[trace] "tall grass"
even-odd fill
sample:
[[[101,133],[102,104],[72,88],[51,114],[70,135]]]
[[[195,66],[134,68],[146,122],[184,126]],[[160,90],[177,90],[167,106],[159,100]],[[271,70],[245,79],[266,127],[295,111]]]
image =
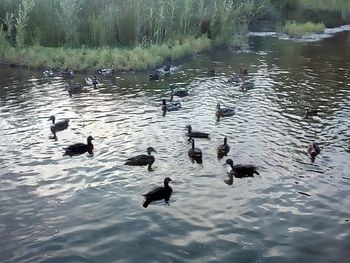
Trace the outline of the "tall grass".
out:
[[[247,23],[252,16],[256,5],[265,5],[269,0],[252,0],[248,1],[240,0],[140,0],[86,0],[82,1],[72,0],[1,0],[0,5],[0,14],[3,21],[6,14],[14,14],[16,23],[13,32],[18,46],[37,44],[54,47],[62,46],[71,47],[78,47],[83,45],[92,47],[107,46],[134,46],[142,44],[160,44],[186,38],[190,36],[200,37],[204,32],[211,39],[219,38],[226,39],[233,33],[241,33],[247,30]]]
[[[322,23],[314,23],[310,22],[302,23],[297,23],[294,21],[287,21],[280,29],[280,31],[287,34],[288,35],[299,37],[309,34],[314,33],[320,33],[324,31],[325,27],[326,26]]]

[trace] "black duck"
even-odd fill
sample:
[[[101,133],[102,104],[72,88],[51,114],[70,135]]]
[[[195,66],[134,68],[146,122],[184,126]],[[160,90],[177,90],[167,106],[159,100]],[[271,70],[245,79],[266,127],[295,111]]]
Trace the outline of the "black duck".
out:
[[[66,155],[70,156],[83,154],[87,152],[90,154],[93,154],[93,147],[92,140],[94,140],[92,136],[89,136],[87,139],[87,144],[81,143],[77,143],[64,148],[65,151],[64,156]]]
[[[168,177],[167,176],[164,180],[164,187],[158,187],[143,195],[146,199],[142,206],[145,208],[147,208],[150,203],[157,200],[161,200],[164,199],[167,204],[168,204],[170,197],[172,193],[172,189],[169,185],[169,182],[173,180]]]
[[[153,155],[150,154],[153,152],[157,153],[153,147],[148,147],[147,150],[147,156],[146,154],[138,155],[134,157],[128,158],[125,163],[125,165],[138,166],[144,166],[148,165],[148,169],[151,170],[151,167],[152,165],[155,161],[155,159]]]
[[[257,171],[257,167],[253,165],[245,165],[241,164],[233,165],[233,160],[229,158],[228,160],[227,158],[225,165],[230,165],[232,169],[231,170],[229,174],[232,175],[237,178],[250,177],[254,177],[254,174],[259,174]]]
[[[195,131],[192,131],[192,129],[191,125],[187,125],[186,127],[188,131],[188,133],[186,134],[189,138],[189,140],[192,138],[209,138],[209,134],[207,133]]]
[[[316,156],[320,154],[321,150],[318,143],[315,142],[310,145],[309,144],[308,151],[309,156],[310,155],[312,163],[313,161],[314,163]]]
[[[223,158],[224,155],[225,157],[230,150],[230,146],[227,143],[227,137],[224,138],[224,142],[223,144],[218,146],[217,149],[217,155],[219,159]]]

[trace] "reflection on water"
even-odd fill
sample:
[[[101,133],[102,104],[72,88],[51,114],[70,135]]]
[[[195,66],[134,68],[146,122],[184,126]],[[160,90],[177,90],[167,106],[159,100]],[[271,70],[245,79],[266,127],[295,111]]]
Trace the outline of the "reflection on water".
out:
[[[84,87],[81,93],[68,95],[69,82],[59,77],[47,78],[40,73],[21,69],[1,68],[0,89],[0,146],[3,153],[0,157],[0,202],[1,262],[134,262],[181,262],[193,260],[200,262],[295,262],[299,260],[306,262],[337,262],[349,255],[350,182],[349,169],[350,83],[350,33],[340,33],[333,38],[311,43],[295,43],[268,37],[251,37],[251,50],[247,53],[235,53],[228,50],[211,52],[188,59],[168,77],[161,76],[160,81],[150,82],[146,73],[118,73],[116,78],[105,78],[98,88]],[[238,163],[258,165],[260,175],[253,178],[229,178],[224,163],[227,158],[217,159],[217,149],[226,135],[230,145],[228,156]],[[160,186],[166,176],[172,177],[173,192],[168,206],[162,201],[153,203],[146,209],[142,208],[144,194],[155,186]],[[191,146],[186,135],[188,124],[199,130],[210,132],[210,139],[196,139],[196,145],[203,153],[203,164],[192,163],[187,154]],[[181,109],[163,115],[161,108],[163,98],[169,98],[171,83],[178,83],[188,90],[188,96],[181,98]],[[75,142],[84,142],[90,134],[94,139],[94,155],[63,156],[63,148]],[[156,150],[152,172],[142,167],[124,165],[126,158],[145,152],[148,146]],[[252,89],[242,92],[238,83],[228,83],[227,78],[241,68],[248,68],[249,74],[245,79],[255,84]],[[69,127],[57,134],[57,140],[49,140],[51,123],[47,120],[53,114],[58,119],[70,118]],[[235,107],[235,115],[216,120],[216,106],[218,102],[223,106]],[[322,151],[313,164],[309,158],[306,147],[314,141],[318,142]],[[319,109],[318,116],[305,117],[305,108]],[[215,69],[215,76],[207,77],[207,69]],[[77,75],[75,81],[83,83],[86,76]]]

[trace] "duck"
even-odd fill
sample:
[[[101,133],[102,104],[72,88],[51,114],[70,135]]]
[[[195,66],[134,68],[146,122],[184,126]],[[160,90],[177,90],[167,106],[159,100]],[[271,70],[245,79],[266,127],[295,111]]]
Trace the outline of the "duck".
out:
[[[318,143],[314,142],[308,146],[308,154],[310,155],[312,163],[313,161],[314,163],[316,156],[320,154],[321,150]]]
[[[207,74],[208,77],[214,77],[215,75],[215,70],[213,69],[208,69]]]
[[[166,204],[168,204],[170,197],[172,193],[172,189],[169,185],[169,181],[170,182],[173,180],[171,178],[167,177],[164,180],[164,187],[158,187],[154,189],[143,195],[146,199],[142,206],[145,208],[147,208],[150,203],[157,200],[162,200],[164,199]]]
[[[159,80],[160,78],[160,72],[159,70],[155,70],[149,75],[149,79],[152,80]]]
[[[157,153],[155,149],[152,147],[148,147],[147,150],[147,155],[145,154],[138,155],[134,157],[128,158],[125,163],[125,165],[138,166],[144,166],[148,165],[148,170],[151,170],[151,167],[155,160],[154,156],[150,154],[153,152]]]
[[[91,77],[85,78],[86,84],[90,86],[94,86],[92,87],[97,88],[97,86],[99,83],[96,77],[97,76],[93,76],[91,79]]]
[[[54,75],[53,71],[50,69],[45,69],[43,72],[43,74],[47,77],[53,77]]]
[[[65,152],[63,156],[67,156],[66,155],[70,156],[83,154],[87,152],[90,154],[93,154],[93,147],[92,140],[94,140],[92,136],[88,136],[87,139],[87,144],[81,143],[77,143],[64,148]]]
[[[241,82],[240,86],[240,90],[243,92],[245,92],[250,89],[252,89],[254,87],[254,83],[252,82],[243,80],[243,82]]]
[[[169,101],[168,104],[164,98],[162,101],[163,107],[164,109],[164,105],[167,112],[168,111],[176,111],[180,109],[181,107],[181,103],[178,101]]]
[[[235,73],[231,75],[230,75],[227,80],[228,83],[237,83],[241,82],[241,79],[239,75]]]
[[[48,120],[49,122],[51,119],[52,123],[52,124],[50,128],[52,133],[55,134],[57,133],[55,132],[61,131],[67,128],[68,128],[69,124],[69,119],[65,119],[57,122],[54,121],[56,120],[54,115],[51,115]]]
[[[98,74],[100,74],[104,76],[113,76],[111,75],[115,74],[115,69],[113,64],[111,67],[112,68],[106,68],[100,69],[98,70]]]
[[[186,89],[182,89],[176,88],[176,89],[172,86],[170,87],[171,93],[174,96],[180,97],[184,97],[188,96],[188,90]]]
[[[193,138],[209,138],[209,134],[207,133],[195,131],[192,131],[192,129],[191,125],[187,125],[186,127],[188,131],[188,133],[186,134],[189,138],[189,140]]]
[[[199,148],[195,148],[195,143],[194,139],[191,139],[192,146],[188,151],[188,156],[193,159],[202,158],[202,152]]]
[[[69,96],[72,96],[72,94],[77,94],[82,92],[83,88],[83,87],[80,83],[76,83],[70,82],[69,85],[68,90]]]
[[[233,160],[229,158],[230,159],[227,159],[224,165],[229,165],[231,166],[231,170],[229,174],[232,175],[237,178],[250,177],[254,177],[254,174],[260,175],[259,174],[258,170],[257,172],[257,167],[253,165],[245,165],[241,164],[233,165]]]
[[[164,72],[166,73],[170,73],[171,67],[171,61],[168,61],[163,67]]]
[[[224,155],[225,157],[230,150],[230,146],[227,143],[227,137],[224,137],[224,142],[223,144],[218,146],[217,149],[217,155],[220,160]]]
[[[248,74],[248,69],[246,69],[240,68],[240,75],[243,76],[247,76]]]
[[[217,109],[216,113],[215,113],[218,118],[222,117],[226,117],[233,116],[235,112],[235,110],[234,109],[229,107],[223,108],[222,109],[219,102],[217,105]]]
[[[305,111],[305,115],[306,117],[313,116],[317,116],[318,114],[318,110],[316,109],[312,109],[306,108]]]
[[[65,78],[74,78],[74,71],[68,68],[64,68],[66,69],[60,71],[61,76]]]

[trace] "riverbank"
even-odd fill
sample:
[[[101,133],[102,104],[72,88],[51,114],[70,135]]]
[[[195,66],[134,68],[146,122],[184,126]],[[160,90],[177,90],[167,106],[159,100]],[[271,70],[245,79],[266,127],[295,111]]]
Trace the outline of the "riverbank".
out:
[[[29,68],[70,68],[76,71],[96,70],[100,68],[109,67],[112,65],[118,70],[123,71],[128,71],[132,70],[139,71],[152,68],[160,64],[169,59],[174,60],[208,50],[213,47],[213,41],[204,36],[199,38],[188,38],[171,46],[169,45],[152,45],[144,48],[140,47],[136,47],[132,49],[114,48],[65,48],[61,47],[55,48],[45,47],[37,45],[20,49],[9,45],[2,45],[0,48],[0,56],[3,64],[10,64],[16,66],[23,66]]]

